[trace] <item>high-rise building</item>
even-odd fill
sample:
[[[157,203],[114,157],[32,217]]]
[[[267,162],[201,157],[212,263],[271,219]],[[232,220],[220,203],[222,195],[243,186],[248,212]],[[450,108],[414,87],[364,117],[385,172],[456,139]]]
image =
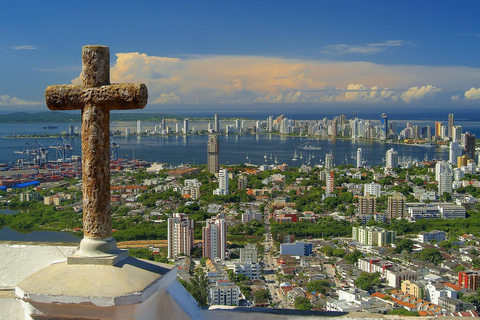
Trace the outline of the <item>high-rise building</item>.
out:
[[[177,258],[180,254],[189,255],[193,247],[194,241],[194,221],[187,218],[187,216],[179,213],[175,213],[173,217],[168,219],[168,258]]]
[[[245,248],[240,248],[240,263],[257,263],[258,261],[258,251],[255,245],[251,244],[247,244],[243,247]]]
[[[225,256],[227,241],[227,230],[226,223],[225,219],[221,218],[216,218],[214,219],[206,219],[206,226],[202,229],[203,249],[203,256],[212,259],[212,260],[217,258],[221,260],[225,260]]]
[[[451,193],[452,193],[453,189],[452,182],[453,184],[453,174],[452,169],[450,164],[445,162],[442,162],[442,167],[443,167],[439,174],[438,185],[438,193],[440,196],[444,194],[444,192]]]
[[[454,115],[451,113],[449,113],[448,116],[448,134],[449,138],[453,139],[454,122]]]
[[[181,133],[180,128],[180,124],[181,123],[177,122],[175,124],[175,131],[177,134]]]
[[[429,125],[427,125],[427,129],[426,134],[427,140],[431,141],[432,139],[431,130],[431,126]]]
[[[382,113],[381,117],[380,115],[381,127],[381,139],[383,140],[388,139],[389,131],[388,120],[388,116],[384,113]]]
[[[476,138],[475,134],[471,134],[470,132],[466,132],[465,135],[465,154],[467,155],[469,159],[474,160],[475,160],[475,138]]]
[[[246,176],[242,175],[241,174],[238,178],[238,186],[237,186],[239,190],[243,190],[247,188],[247,183],[248,181]]]
[[[69,125],[68,130],[68,132],[69,136],[73,136],[74,134],[74,129],[73,125]]]
[[[325,169],[330,170],[332,169],[333,165],[333,154],[329,153],[328,155],[328,152],[325,156]]]
[[[137,134],[141,134],[142,132],[142,124],[141,120],[138,120],[137,123]]]
[[[208,139],[207,146],[207,168],[210,173],[215,174],[219,172],[219,144],[218,137],[215,135],[210,135]]]
[[[375,246],[382,246],[390,243],[394,243],[396,239],[396,232],[377,227],[360,226],[358,227],[352,227],[352,236],[353,240],[363,244]]]
[[[367,196],[362,196],[358,197],[358,203],[357,210],[359,215],[372,214],[373,214],[377,211],[376,206],[376,197],[372,195],[368,194]]]
[[[185,134],[185,135],[189,133],[189,119],[184,119],[183,133]]]
[[[406,197],[404,196],[400,193],[396,193],[395,196],[391,197],[388,198],[387,209],[387,219],[406,218],[407,218],[408,212],[406,208]]]
[[[214,127],[213,129],[215,133],[219,133],[220,129],[220,124],[218,114],[214,114]]]
[[[273,116],[269,116],[267,120],[267,130],[268,132],[272,132],[273,130]]]
[[[362,149],[360,148],[358,148],[357,153],[357,168],[359,168],[363,167],[363,156]]]
[[[398,152],[391,148],[386,153],[386,168],[390,169],[397,168],[398,166]]]
[[[381,185],[373,182],[372,183],[366,184],[364,184],[364,196],[366,196],[369,194],[377,197],[377,198],[381,197]]]
[[[330,195],[333,194],[334,188],[334,171],[327,171],[326,176],[326,195]]]
[[[452,137],[451,137],[453,141],[461,141],[461,137],[463,132],[463,126],[459,126],[454,126],[453,129],[453,133]]]
[[[454,164],[457,162],[458,157],[460,157],[462,153],[461,147],[457,141],[451,141],[449,147],[449,163]]]
[[[441,122],[435,122],[435,136],[440,136],[441,134],[441,128],[443,127],[443,123]]]
[[[457,167],[460,168],[466,166],[467,166],[468,162],[468,157],[465,155],[461,156],[460,155],[457,159]]]
[[[214,189],[213,194],[218,195],[228,195],[229,193],[229,176],[228,169],[223,169],[219,171],[218,176],[219,187],[215,190]]]

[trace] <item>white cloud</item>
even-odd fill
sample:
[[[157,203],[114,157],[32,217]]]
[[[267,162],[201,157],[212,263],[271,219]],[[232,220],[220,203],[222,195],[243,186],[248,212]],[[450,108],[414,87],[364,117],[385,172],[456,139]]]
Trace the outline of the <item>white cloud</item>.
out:
[[[181,99],[173,92],[169,93],[163,93],[156,99],[152,102],[149,103],[153,104],[177,104],[181,103]]]
[[[434,97],[438,99],[456,94],[477,83],[480,69],[467,67],[451,66],[385,65],[359,61],[348,62],[288,59],[260,56],[195,56],[182,59],[176,58],[151,56],[134,52],[134,53],[116,53],[116,61],[112,61],[111,78],[113,82],[141,82],[147,84],[151,104],[244,104],[267,103],[347,103],[351,102],[370,103],[411,103]],[[393,42],[388,45],[394,46],[402,44]],[[72,82],[79,84],[80,80],[76,78]]]
[[[43,103],[44,102],[28,101],[16,97],[12,97],[8,95],[3,95],[1,96],[0,97],[0,106],[19,106],[23,105],[24,106],[28,106],[39,105]]]
[[[322,53],[329,54],[339,55],[348,54],[360,54],[367,55],[379,53],[384,52],[388,49],[394,47],[398,47],[410,44],[410,42],[399,40],[389,40],[379,43],[369,43],[358,45],[338,44],[328,45],[323,47]]]
[[[476,100],[480,99],[480,88],[476,88],[472,87],[472,88],[465,92],[464,94],[464,98],[467,100]]]
[[[417,100],[422,99],[429,96],[432,96],[437,93],[443,90],[430,85],[426,85],[428,86],[414,87],[410,87],[406,92],[402,93],[401,97],[403,101],[409,103],[413,100]]]
[[[16,46],[11,49],[18,50],[35,50],[37,49],[36,46],[32,45],[24,45],[20,46]]]

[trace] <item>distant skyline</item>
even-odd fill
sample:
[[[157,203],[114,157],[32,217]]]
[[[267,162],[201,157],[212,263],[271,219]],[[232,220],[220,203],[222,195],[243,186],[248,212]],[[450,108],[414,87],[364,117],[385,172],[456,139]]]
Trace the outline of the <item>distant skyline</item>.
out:
[[[44,90],[48,85],[78,83],[81,70],[81,46],[89,44],[109,45],[111,54],[111,82],[145,82],[149,89],[149,102],[145,111],[168,113],[234,112],[284,113],[289,110],[304,113],[335,109],[340,113],[355,110],[374,109],[382,112],[425,109],[454,112],[461,109],[476,109],[480,103],[480,21],[478,17],[479,1],[367,1],[300,1],[86,1],[78,2],[56,1],[29,1],[7,2],[2,5],[3,16],[0,23],[0,113],[11,111],[45,111]]]

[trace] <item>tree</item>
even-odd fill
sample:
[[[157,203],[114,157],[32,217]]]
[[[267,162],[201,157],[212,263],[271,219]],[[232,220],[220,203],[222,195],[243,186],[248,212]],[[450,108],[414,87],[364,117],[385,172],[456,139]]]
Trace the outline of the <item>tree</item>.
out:
[[[404,251],[411,253],[414,245],[413,241],[410,239],[400,239],[402,240],[397,241],[395,250],[394,250],[396,253],[400,253]]]
[[[354,264],[359,261],[357,260],[362,257],[363,257],[363,253],[358,250],[356,250],[351,253],[345,255],[344,258],[345,261],[350,264]]]
[[[460,272],[466,270],[465,266],[464,266],[460,264],[459,264],[455,266],[454,271],[456,272]]]
[[[294,302],[294,305],[296,309],[303,310],[310,310],[314,307],[313,306],[308,298],[304,297],[297,297]]]
[[[439,265],[444,259],[439,250],[435,248],[426,248],[428,249],[423,249],[422,251],[415,253],[415,257],[421,260],[433,263]]]
[[[330,283],[328,281],[324,280],[313,280],[315,281],[310,281],[306,286],[309,292],[319,292],[323,294],[326,292],[325,287],[329,287],[330,285]]]
[[[360,276],[355,281],[355,286],[361,289],[366,291],[370,291],[373,287],[378,286],[381,284],[380,273],[378,272],[372,273],[362,272]]]
[[[255,291],[253,295],[255,300],[265,299],[269,299],[270,295],[270,293],[268,289],[261,289],[256,291]]]

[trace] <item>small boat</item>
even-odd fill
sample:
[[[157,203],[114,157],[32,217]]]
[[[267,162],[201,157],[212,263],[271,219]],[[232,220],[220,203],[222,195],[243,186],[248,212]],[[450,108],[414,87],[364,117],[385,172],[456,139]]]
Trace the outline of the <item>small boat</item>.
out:
[[[294,155],[292,159],[292,161],[296,161],[298,158],[298,156],[296,151],[295,149]]]
[[[57,129],[57,127],[55,126],[44,126],[43,129]]]
[[[309,142],[306,142],[306,143],[299,145],[297,148],[305,150],[321,150],[323,149],[319,146]]]

